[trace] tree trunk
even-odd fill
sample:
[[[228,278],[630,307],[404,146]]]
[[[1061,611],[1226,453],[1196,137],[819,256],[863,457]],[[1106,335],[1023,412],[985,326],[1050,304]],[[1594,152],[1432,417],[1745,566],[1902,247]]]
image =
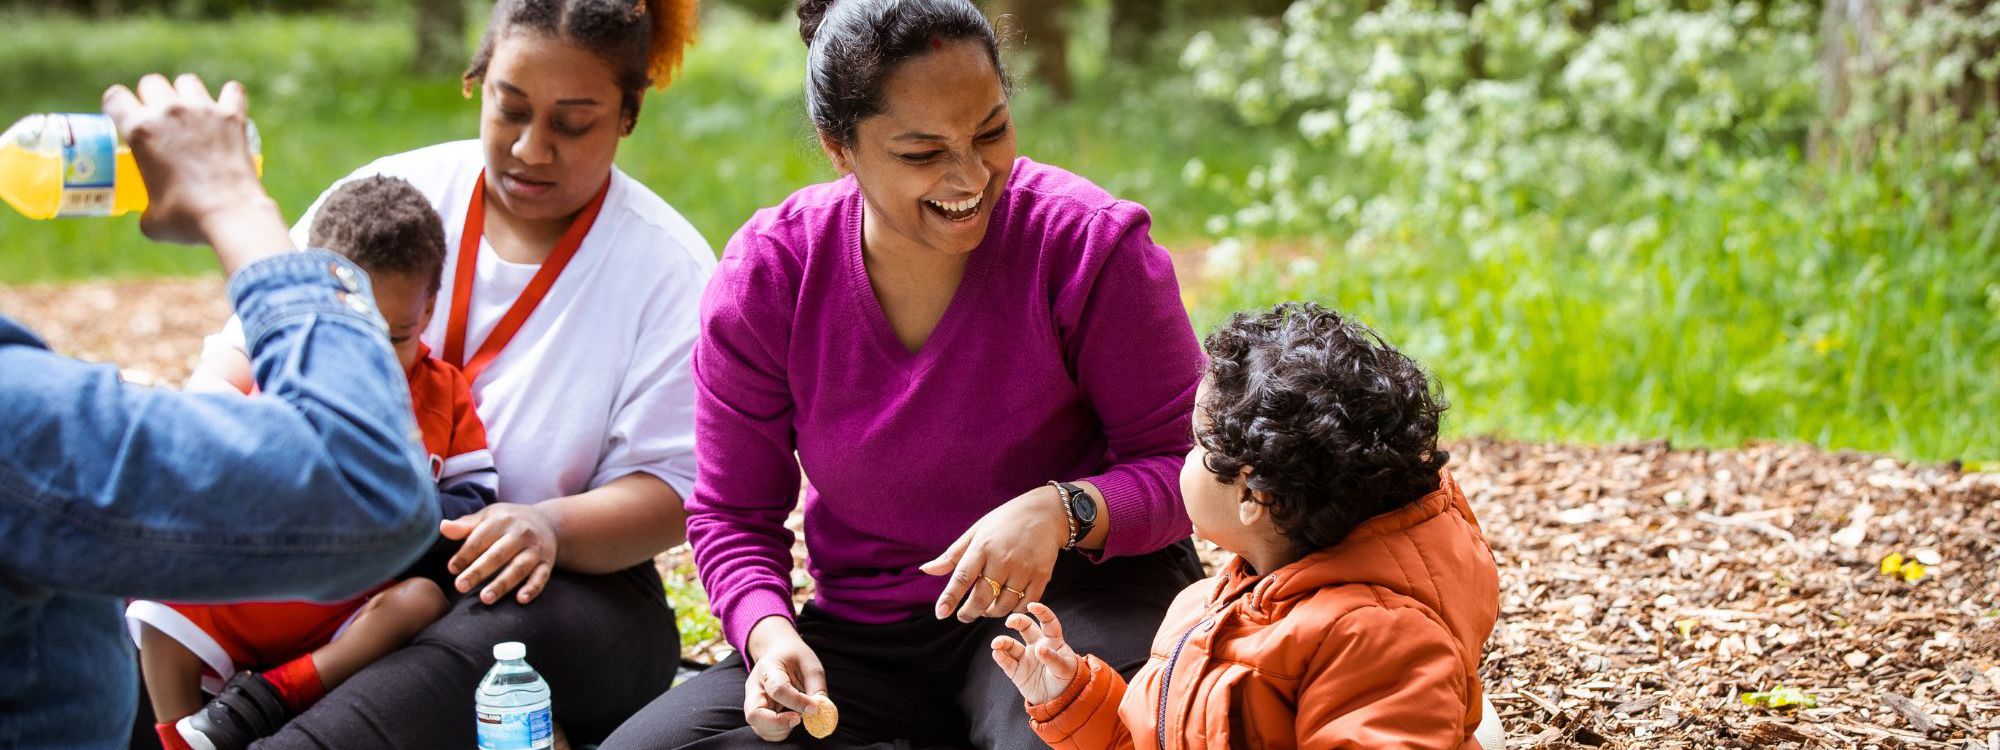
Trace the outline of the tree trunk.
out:
[[[1872,125],[1845,134],[1842,127],[1854,103],[1856,78],[1880,76],[1882,65],[1879,42],[1880,16],[1874,0],[1827,0],[1823,8],[1820,32],[1820,97],[1822,121],[1813,128],[1809,149],[1815,159],[1838,158],[1844,154],[1864,161],[1873,150]],[[1846,136],[1852,136],[1852,142],[1845,142]]]
[[[1001,0],[995,4],[1000,13],[1011,18],[1011,26],[1019,32],[1012,41],[1030,57],[1034,74],[1048,85],[1057,102],[1068,102],[1074,97],[1074,87],[1067,60],[1067,35],[1064,23],[1074,0]]]
[[[1110,30],[1113,57],[1128,64],[1137,65],[1146,63],[1152,45],[1164,27],[1164,0],[1111,0]]]
[[[1483,80],[1487,78],[1485,66],[1485,47],[1475,34],[1463,51],[1463,64],[1469,80]],[[1455,0],[1455,8],[1465,19],[1468,29],[1474,28],[1471,23],[1473,15],[1481,0]]]
[[[1290,6],[1293,0],[1192,0],[1178,4],[1187,18],[1198,20],[1229,19],[1240,18],[1247,15],[1262,18],[1280,18]],[[1370,11],[1379,10],[1383,0],[1366,0],[1364,6]],[[1166,4],[1166,0],[1161,0],[1161,4]]]
[[[467,25],[466,6],[462,0],[417,0],[413,3],[415,15],[416,50],[412,60],[412,70],[421,75],[440,75],[461,71],[467,62],[464,41]]]
[[[1955,99],[1963,114],[1969,118],[1975,116],[1982,107],[2000,108],[2000,78],[1981,81],[1974,66],[1968,66],[1956,91]],[[2000,38],[1990,37],[1970,43],[1974,49],[1973,60],[1990,60],[2000,56]],[[1997,0],[1982,0],[1975,5],[1982,10],[1991,8]],[[1966,9],[1971,16],[1971,6]]]

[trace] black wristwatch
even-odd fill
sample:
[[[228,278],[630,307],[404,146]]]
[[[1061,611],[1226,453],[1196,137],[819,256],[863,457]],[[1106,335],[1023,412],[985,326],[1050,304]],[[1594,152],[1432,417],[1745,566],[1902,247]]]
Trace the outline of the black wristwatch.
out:
[[[1071,522],[1070,537],[1063,549],[1073,549],[1091,534],[1097,519],[1097,505],[1085,489],[1075,484],[1063,482],[1052,482],[1059,494],[1064,505],[1066,514]]]

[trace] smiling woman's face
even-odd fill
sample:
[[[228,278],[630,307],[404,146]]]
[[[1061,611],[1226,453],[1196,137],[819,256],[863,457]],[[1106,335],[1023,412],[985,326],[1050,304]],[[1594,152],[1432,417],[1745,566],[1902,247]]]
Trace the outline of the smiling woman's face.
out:
[[[876,223],[869,235],[931,251],[953,254],[971,253],[985,236],[993,206],[1009,178],[1017,150],[1005,89],[986,49],[975,41],[942,42],[939,48],[904,62],[882,82],[882,112],[856,122],[854,144],[823,143],[841,171],[854,173]]]
[[[599,56],[561,40],[527,30],[507,33],[496,45],[482,85],[481,137],[486,155],[487,200],[512,216],[531,221],[559,220],[574,215],[593,198],[610,173],[620,137],[627,129],[613,68]]]

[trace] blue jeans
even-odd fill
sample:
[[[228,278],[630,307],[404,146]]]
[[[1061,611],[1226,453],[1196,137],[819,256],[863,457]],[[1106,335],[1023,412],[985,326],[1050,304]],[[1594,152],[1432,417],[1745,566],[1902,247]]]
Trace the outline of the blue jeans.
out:
[[[60,358],[22,327],[0,316],[0,749],[120,747],[127,739],[137,688],[130,644],[121,617],[122,598],[203,601],[298,599],[338,600],[390,577],[418,556],[437,533],[438,503],[416,435],[406,384],[386,337],[366,276],[345,259],[323,251],[268,258],[241,269],[231,281],[229,294],[244,325],[261,398],[190,394],[124,384],[113,367]]]

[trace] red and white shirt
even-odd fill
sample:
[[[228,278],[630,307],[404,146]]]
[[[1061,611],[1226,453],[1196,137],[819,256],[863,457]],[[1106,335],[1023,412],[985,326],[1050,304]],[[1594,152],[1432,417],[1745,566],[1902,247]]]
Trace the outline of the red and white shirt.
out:
[[[470,481],[498,493],[499,478],[483,424],[476,410],[469,382],[458,368],[431,356],[428,348],[419,343],[419,358],[406,373],[417,425],[429,458],[432,477],[441,489]]]
[[[203,686],[212,693],[219,692],[223,681],[240,669],[266,669],[323,647],[341,633],[374,591],[347,600],[330,603],[300,601],[199,604],[135,600],[128,605],[125,619],[136,644],[142,622],[175,640],[201,659],[204,665]],[[482,423],[474,407],[469,383],[458,368],[435,358],[420,343],[419,358],[406,372],[417,429],[430,459],[430,469],[444,503],[447,489],[470,483],[485,488],[484,500],[497,496],[498,477]],[[454,496],[478,495],[460,490]]]

